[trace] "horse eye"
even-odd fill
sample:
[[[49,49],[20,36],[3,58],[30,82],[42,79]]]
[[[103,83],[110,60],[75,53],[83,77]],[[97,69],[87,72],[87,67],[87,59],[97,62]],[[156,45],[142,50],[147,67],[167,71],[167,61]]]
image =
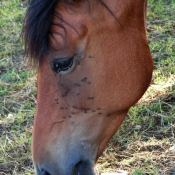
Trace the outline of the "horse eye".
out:
[[[69,70],[73,64],[73,58],[69,58],[71,59],[60,60],[56,60],[51,63],[51,66],[54,72],[55,71],[56,73],[60,73],[58,72]]]

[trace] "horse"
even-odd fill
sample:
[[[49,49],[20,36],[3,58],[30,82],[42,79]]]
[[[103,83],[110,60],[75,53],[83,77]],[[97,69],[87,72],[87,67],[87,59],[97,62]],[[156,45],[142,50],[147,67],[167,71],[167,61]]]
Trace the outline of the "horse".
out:
[[[153,67],[153,63],[146,35],[146,18],[147,0],[30,0],[26,14],[24,23],[23,34],[26,56],[37,70],[37,104],[32,137],[32,155],[34,165],[37,175],[98,175],[95,164],[107,145],[109,141],[119,128],[128,112],[129,108],[135,104],[140,99],[147,89],[151,82]]]

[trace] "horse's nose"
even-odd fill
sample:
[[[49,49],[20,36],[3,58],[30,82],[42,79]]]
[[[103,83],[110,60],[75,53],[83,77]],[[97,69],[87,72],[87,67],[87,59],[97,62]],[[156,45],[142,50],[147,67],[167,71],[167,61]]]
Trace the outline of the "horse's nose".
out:
[[[89,161],[80,161],[75,165],[74,170],[74,175],[98,175],[98,170],[97,172],[96,168],[94,168],[94,165],[93,167]]]
[[[91,163],[89,162],[91,161],[86,160],[82,160],[78,162],[73,166],[75,167],[69,167],[65,165],[60,165],[58,166],[65,167],[60,169],[57,167],[53,168],[56,170],[54,170],[50,168],[47,167],[49,166],[42,166],[42,168],[38,169],[37,170],[37,175],[97,175],[99,174],[97,169],[93,167]]]

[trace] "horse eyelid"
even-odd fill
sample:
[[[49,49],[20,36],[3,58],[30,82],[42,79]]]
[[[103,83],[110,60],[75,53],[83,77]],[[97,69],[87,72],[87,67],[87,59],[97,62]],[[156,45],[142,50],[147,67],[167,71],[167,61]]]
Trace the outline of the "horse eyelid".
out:
[[[57,73],[69,70],[73,65],[74,59],[73,61],[73,56],[72,58],[57,60],[59,59],[54,59],[51,64],[51,67],[53,70],[54,71]]]

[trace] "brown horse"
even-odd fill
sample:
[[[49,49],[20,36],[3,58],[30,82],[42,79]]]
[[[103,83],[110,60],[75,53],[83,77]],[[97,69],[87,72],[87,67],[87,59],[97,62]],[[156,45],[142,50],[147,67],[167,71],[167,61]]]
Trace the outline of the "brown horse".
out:
[[[95,175],[97,172],[94,167],[98,158],[102,153],[110,139],[118,129],[123,121],[130,107],[136,103],[141,97],[149,86],[152,76],[153,64],[146,36],[145,24],[147,0],[31,0],[27,11],[24,29],[24,36],[27,56],[32,58],[34,64],[38,64],[38,79],[37,86],[38,90],[37,103],[37,109],[35,117],[33,135],[33,161],[38,175]]]

